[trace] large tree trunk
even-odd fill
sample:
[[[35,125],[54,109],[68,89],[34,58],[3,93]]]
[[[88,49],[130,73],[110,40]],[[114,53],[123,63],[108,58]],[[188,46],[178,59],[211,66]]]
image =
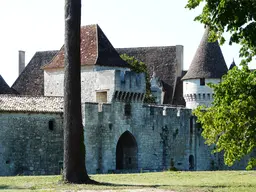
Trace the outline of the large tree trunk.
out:
[[[81,112],[81,80],[80,67],[80,35],[81,13],[81,0],[65,0],[65,64],[64,87],[64,168],[63,173],[64,181],[72,183],[84,183],[91,182],[87,174],[85,164],[85,153],[84,138],[82,121]]]

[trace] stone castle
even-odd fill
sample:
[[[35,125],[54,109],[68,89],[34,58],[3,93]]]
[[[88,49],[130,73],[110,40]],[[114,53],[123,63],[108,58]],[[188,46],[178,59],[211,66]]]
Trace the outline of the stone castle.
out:
[[[183,45],[159,47],[122,48],[115,49],[97,24],[81,27],[81,68],[82,112],[86,150],[86,165],[88,173],[128,172],[147,171],[157,171],[170,169],[187,170],[205,170],[228,169],[223,163],[223,154],[211,154],[212,148],[204,144],[204,140],[201,136],[201,127],[196,123],[195,118],[192,114],[192,109],[201,104],[210,105],[213,99],[213,91],[207,86],[208,82],[218,83],[228,70],[220,48],[218,42],[208,43],[208,28],[206,30],[195,56],[188,71],[183,71]],[[62,168],[63,160],[63,100],[64,66],[64,46],[58,51],[37,52],[26,66],[24,61],[25,55],[24,51],[19,52],[19,63],[20,75],[10,89],[0,75],[0,120],[1,124],[0,135],[0,175],[28,175],[59,174]],[[151,87],[152,93],[156,99],[156,104],[143,104],[145,93],[145,73],[138,74],[132,71],[127,63],[120,58],[119,54],[126,54],[146,63],[151,79]],[[233,169],[244,169],[246,165],[244,160],[234,165]]]

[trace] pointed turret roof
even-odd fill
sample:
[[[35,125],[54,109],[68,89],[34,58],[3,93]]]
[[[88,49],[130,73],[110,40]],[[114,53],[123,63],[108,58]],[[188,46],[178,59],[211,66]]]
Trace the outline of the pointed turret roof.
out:
[[[110,42],[101,29],[97,24],[93,24],[95,25],[89,25],[81,27],[81,65],[95,65],[115,67],[122,67],[129,68],[129,64],[122,60],[117,52]],[[62,47],[58,53],[49,64],[48,64],[43,67],[44,69],[51,68],[63,68],[64,66],[64,46],[62,46]]]
[[[234,67],[236,66],[234,59],[233,60],[233,61],[230,66],[229,69],[230,70]]]
[[[186,74],[182,79],[183,80],[189,79],[210,78],[221,78],[227,71],[228,70],[223,56],[218,41],[213,42],[209,42],[208,40],[209,36],[209,27],[207,27],[204,34],[196,53],[192,62]]]
[[[14,94],[14,91],[10,88],[1,75],[0,76],[0,94]]]

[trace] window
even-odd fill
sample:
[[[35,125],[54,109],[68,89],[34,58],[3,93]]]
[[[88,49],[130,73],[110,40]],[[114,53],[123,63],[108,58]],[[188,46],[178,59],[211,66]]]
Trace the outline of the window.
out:
[[[205,78],[200,78],[200,85],[203,86],[205,85]]]
[[[55,121],[51,120],[48,122],[48,127],[50,131],[51,129],[51,132],[54,128],[54,122]]]
[[[100,103],[107,102],[107,91],[103,91],[105,92],[96,92],[96,102]]]
[[[125,116],[130,116],[131,114],[131,105],[129,104],[125,104],[124,108]]]

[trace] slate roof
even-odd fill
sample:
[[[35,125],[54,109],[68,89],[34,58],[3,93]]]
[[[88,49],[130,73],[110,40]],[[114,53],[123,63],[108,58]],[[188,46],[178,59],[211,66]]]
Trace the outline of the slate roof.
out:
[[[236,65],[234,59],[229,68],[230,71],[233,67],[237,66]]]
[[[95,65],[115,67],[124,67],[129,68],[129,65],[123,60],[122,60],[117,52],[103,32],[100,27],[96,24],[97,25],[89,25],[81,27],[81,65]],[[44,66],[44,69],[55,68],[63,68],[64,66],[64,46],[62,46],[62,47],[58,53],[48,65]]]
[[[0,76],[0,94],[15,94],[15,91],[14,90],[10,88],[1,75]]]
[[[36,52],[28,64],[19,76],[12,86],[12,88],[16,90],[19,94],[24,95],[39,96],[43,96],[44,94],[44,72],[42,68],[41,70],[41,67],[48,63],[53,59],[54,55],[56,55],[57,51],[44,51],[42,52]]]
[[[204,34],[202,39],[190,66],[187,73],[186,74],[182,79],[183,80],[189,79],[210,78],[221,78],[223,75],[227,73],[227,67],[219,45],[218,41],[214,42],[210,42],[208,41],[209,33],[209,28],[207,27]]]
[[[156,75],[162,82],[165,93],[164,100],[164,104],[174,104],[181,105],[186,104],[184,100],[178,103],[173,103],[173,102],[172,98],[176,81],[176,46],[160,46],[158,47],[147,47],[125,48],[119,48],[115,49],[117,50],[119,54],[126,54],[129,56],[133,56],[138,60],[144,62],[147,66],[148,71],[150,76],[152,76],[154,71],[155,71]]]
[[[52,113],[62,113],[63,111],[64,100],[63,97],[41,97],[21,96],[1,95],[0,96],[0,111],[11,112],[31,112]]]

